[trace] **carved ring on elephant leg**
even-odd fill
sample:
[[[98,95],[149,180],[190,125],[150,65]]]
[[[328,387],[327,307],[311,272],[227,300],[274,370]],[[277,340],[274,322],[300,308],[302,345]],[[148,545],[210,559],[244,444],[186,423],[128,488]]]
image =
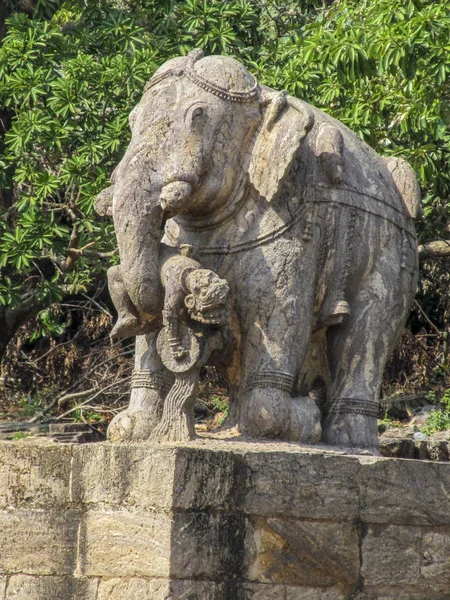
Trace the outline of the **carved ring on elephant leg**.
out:
[[[181,324],[179,326],[179,337],[180,345],[188,352],[183,356],[177,357],[173,355],[170,344],[171,340],[170,334],[168,328],[164,327],[160,332],[157,339],[157,350],[162,362],[166,368],[175,373],[182,373],[187,371],[193,367],[199,359],[200,353],[200,345],[195,335],[191,329]]]
[[[332,398],[325,408],[325,414],[328,415],[351,414],[359,414],[377,418],[380,416],[380,407],[378,402],[374,402],[366,399],[356,398]]]

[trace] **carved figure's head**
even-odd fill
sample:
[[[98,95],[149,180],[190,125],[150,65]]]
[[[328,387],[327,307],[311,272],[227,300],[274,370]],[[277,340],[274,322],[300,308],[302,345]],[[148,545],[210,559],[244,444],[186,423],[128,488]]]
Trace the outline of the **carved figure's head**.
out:
[[[174,59],[164,64],[155,74],[147,85],[144,95],[133,117],[133,136],[142,130],[161,171],[161,186],[160,203],[164,210],[172,214],[212,212],[228,198],[233,190],[243,156],[261,119],[260,98],[260,88],[255,78],[237,61],[229,57],[218,56],[204,57],[201,52],[195,51],[187,57]]]
[[[198,321],[206,324],[223,325],[227,322],[229,316],[227,302],[230,290],[226,280],[220,279],[216,273],[206,269],[196,269],[187,276],[185,284],[190,293],[185,298],[185,304],[188,310],[190,317]]]

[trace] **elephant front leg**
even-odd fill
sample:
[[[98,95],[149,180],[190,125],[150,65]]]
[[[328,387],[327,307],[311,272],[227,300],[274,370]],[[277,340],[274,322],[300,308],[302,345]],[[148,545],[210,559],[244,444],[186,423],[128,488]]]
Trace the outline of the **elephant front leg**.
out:
[[[280,302],[276,300],[268,318],[263,319],[257,316],[248,331],[244,348],[243,373],[243,381],[240,394],[241,402],[240,427],[243,433],[253,437],[265,437],[307,443],[319,442],[321,436],[320,419],[320,412],[312,397],[293,397],[295,384],[300,368],[306,357],[310,342],[313,311],[313,301],[312,294],[301,297],[289,295]]]
[[[159,423],[161,418],[164,399],[173,382],[173,376],[164,368],[155,348],[155,341],[156,333],[139,336],[136,339],[136,346],[135,367],[132,378],[130,403],[127,409],[116,415],[109,425],[107,434],[109,441],[114,442],[141,441],[148,440]]]

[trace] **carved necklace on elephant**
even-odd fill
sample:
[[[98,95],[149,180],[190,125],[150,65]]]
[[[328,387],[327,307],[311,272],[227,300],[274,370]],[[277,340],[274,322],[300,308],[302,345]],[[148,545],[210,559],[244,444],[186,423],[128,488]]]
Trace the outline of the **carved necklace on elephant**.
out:
[[[289,214],[289,218],[285,219],[282,218],[282,223],[272,228],[266,233],[252,237],[242,242],[230,243],[225,245],[211,246],[199,244],[196,250],[196,254],[205,256],[210,255],[232,254],[249,250],[273,241],[285,233],[303,218],[311,207],[310,203],[304,202],[303,198],[292,197],[290,202],[296,206],[295,211]],[[171,220],[167,222],[165,233],[166,242],[170,245],[177,247],[185,241],[179,239],[177,234],[173,234],[171,230],[175,223],[180,229],[180,232],[186,231],[199,233],[208,231],[212,231],[219,228],[223,228],[226,223],[230,222],[237,216],[246,200],[248,195],[243,194],[238,204],[231,203],[231,209],[225,218],[203,227],[198,227],[195,222],[177,218]]]

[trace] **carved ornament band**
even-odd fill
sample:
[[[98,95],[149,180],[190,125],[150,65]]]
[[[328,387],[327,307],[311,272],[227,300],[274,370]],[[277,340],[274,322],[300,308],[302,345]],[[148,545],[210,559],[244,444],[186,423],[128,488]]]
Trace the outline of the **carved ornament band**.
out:
[[[131,388],[142,388],[153,389],[165,392],[167,392],[171,389],[173,382],[173,376],[162,371],[154,373],[151,373],[147,371],[138,370],[134,370],[132,375]]]
[[[243,91],[231,90],[227,90],[213,83],[200,75],[193,69],[187,69],[185,75],[194,83],[203,89],[223,99],[233,102],[245,103],[259,100],[259,87],[256,81],[254,85],[251,89]]]
[[[160,74],[153,77],[145,86],[144,93],[159,83],[164,80],[173,77],[177,77],[184,75],[197,86],[221,98],[232,102],[245,103],[255,101],[259,102],[260,96],[260,88],[256,79],[254,78],[254,85],[249,90],[227,90],[210,81],[195,71],[194,65],[196,61],[204,56],[202,52],[192,51],[188,58],[188,63],[185,68],[170,69]]]
[[[144,88],[144,93],[162,81],[169,78],[174,77],[180,77],[183,73],[183,69],[169,69],[162,73],[151,78],[147,83]]]
[[[290,220],[279,227],[257,238],[231,245],[223,246],[207,246],[196,249],[196,255],[202,256],[213,255],[231,254],[248,251],[273,241],[285,233],[294,225],[301,220],[309,207],[304,203],[299,205],[296,213]],[[176,247],[177,241],[170,232],[166,230],[165,234],[172,246]],[[195,231],[195,229],[187,227],[183,222],[183,228],[189,230]]]
[[[379,415],[379,404],[362,399],[352,398],[337,398],[331,400],[329,407],[327,407],[326,411],[328,415],[347,414],[359,414],[377,418]]]
[[[246,391],[258,388],[273,388],[282,390],[292,394],[294,383],[294,378],[291,374],[277,371],[260,371],[249,376],[246,383]]]

